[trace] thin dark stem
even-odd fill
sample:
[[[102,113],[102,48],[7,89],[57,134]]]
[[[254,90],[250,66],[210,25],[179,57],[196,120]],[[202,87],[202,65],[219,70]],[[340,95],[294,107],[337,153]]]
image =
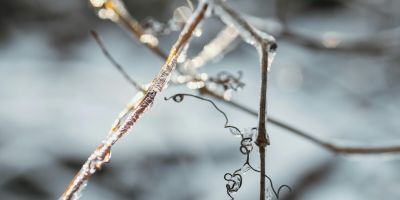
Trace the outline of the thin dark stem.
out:
[[[259,109],[258,118],[259,122],[258,127],[258,134],[257,138],[255,142],[259,148],[260,164],[260,200],[265,200],[265,187],[266,189],[265,178],[266,173],[265,171],[265,167],[266,146],[270,144],[266,131],[266,127],[267,105],[267,92],[268,70],[268,58],[267,43],[262,42],[260,52],[261,50],[261,87],[260,96]]]
[[[93,30],[89,31],[99,46],[105,56],[111,63],[123,76],[126,80],[138,90],[144,92],[145,92],[145,90],[142,86],[132,79],[129,75],[124,69],[113,57],[108,51],[99,36],[98,33]]]

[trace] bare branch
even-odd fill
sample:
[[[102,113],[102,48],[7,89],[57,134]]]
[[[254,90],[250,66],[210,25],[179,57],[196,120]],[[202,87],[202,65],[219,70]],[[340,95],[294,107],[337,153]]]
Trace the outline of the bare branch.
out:
[[[266,187],[265,178],[266,174],[265,170],[265,166],[266,146],[270,144],[269,138],[268,138],[266,130],[267,106],[267,91],[268,69],[268,56],[267,43],[262,43],[261,46],[261,82],[260,101],[258,117],[259,121],[258,130],[258,135],[257,139],[255,143],[259,147],[260,161],[260,200],[265,200],[265,191]]]
[[[89,179],[96,171],[101,169],[105,163],[109,162],[111,155],[111,148],[120,138],[128,133],[130,129],[137,121],[151,106],[157,93],[161,92],[164,87],[168,83],[171,72],[175,68],[177,59],[185,46],[189,41],[192,35],[193,31],[202,20],[209,5],[203,1],[201,2],[196,10],[184,27],[177,41],[171,49],[168,57],[165,63],[161,68],[159,73],[153,80],[149,88],[138,101],[123,123],[116,131],[112,130],[107,137],[89,157],[78,173],[72,181],[67,189],[59,199],[65,200],[78,199],[81,191],[87,183]]]

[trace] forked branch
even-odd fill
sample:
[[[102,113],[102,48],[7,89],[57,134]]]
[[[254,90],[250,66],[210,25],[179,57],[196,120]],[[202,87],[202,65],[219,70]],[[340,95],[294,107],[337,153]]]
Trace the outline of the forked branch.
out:
[[[266,196],[266,180],[265,182],[266,173],[265,168],[266,146],[270,144],[268,137],[266,128],[267,110],[267,80],[269,68],[272,62],[273,57],[272,53],[276,50],[276,46],[275,39],[271,36],[256,29],[249,24],[237,13],[232,9],[222,0],[215,0],[215,12],[226,25],[234,24],[238,30],[243,40],[254,46],[259,52],[261,63],[260,72],[261,70],[261,85],[258,118],[259,121],[258,126],[258,135],[255,143],[259,147],[260,163],[260,191],[259,200],[265,200]]]

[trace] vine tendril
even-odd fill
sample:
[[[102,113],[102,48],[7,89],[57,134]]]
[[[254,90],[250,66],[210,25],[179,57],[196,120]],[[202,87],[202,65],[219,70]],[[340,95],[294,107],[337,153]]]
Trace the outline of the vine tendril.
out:
[[[220,113],[224,116],[225,120],[224,128],[229,128],[232,134],[241,136],[241,140],[239,149],[242,154],[246,156],[246,160],[242,167],[242,168],[236,170],[232,173],[225,173],[224,178],[227,182],[226,187],[226,191],[229,197],[233,200],[234,198],[231,194],[238,192],[242,185],[243,178],[242,173],[246,172],[250,169],[255,172],[260,173],[260,171],[252,166],[250,162],[250,154],[253,149],[253,135],[254,137],[253,131],[257,132],[257,128],[252,128],[249,134],[244,134],[236,127],[229,124],[229,120],[225,112],[220,109],[212,100],[202,97],[191,94],[183,93],[179,93],[172,96],[163,98],[167,101],[171,99],[176,102],[179,103],[183,101],[185,96],[192,97],[204,101],[208,102]],[[272,180],[269,176],[265,175],[265,177],[269,180],[270,186],[275,197],[279,200],[280,192],[285,188],[292,193],[292,189],[287,185],[280,185],[277,191],[275,188]]]

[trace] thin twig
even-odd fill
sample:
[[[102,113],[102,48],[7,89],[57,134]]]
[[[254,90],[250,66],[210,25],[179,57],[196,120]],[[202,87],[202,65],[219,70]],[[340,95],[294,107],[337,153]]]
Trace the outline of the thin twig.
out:
[[[139,84],[131,78],[121,65],[117,62],[107,50],[107,49],[100,38],[98,34],[98,33],[93,30],[89,31],[101,49],[106,58],[110,61],[113,66],[121,73],[126,80],[138,90],[144,92],[146,92],[145,91],[144,87]]]
[[[78,173],[72,181],[69,186],[63,194],[60,199],[67,200],[78,199],[81,191],[87,183],[89,179],[96,171],[101,169],[105,163],[109,162],[111,155],[111,148],[120,138],[128,133],[130,129],[137,121],[151,106],[157,93],[161,92],[165,85],[168,84],[170,74],[176,65],[176,61],[178,57],[191,38],[193,31],[202,20],[208,7],[208,3],[201,1],[198,7],[188,22],[183,29],[177,41],[171,49],[167,60],[161,68],[159,73],[153,80],[149,88],[143,96],[138,102],[127,118],[119,128],[115,131],[110,132],[107,137],[89,157]]]

